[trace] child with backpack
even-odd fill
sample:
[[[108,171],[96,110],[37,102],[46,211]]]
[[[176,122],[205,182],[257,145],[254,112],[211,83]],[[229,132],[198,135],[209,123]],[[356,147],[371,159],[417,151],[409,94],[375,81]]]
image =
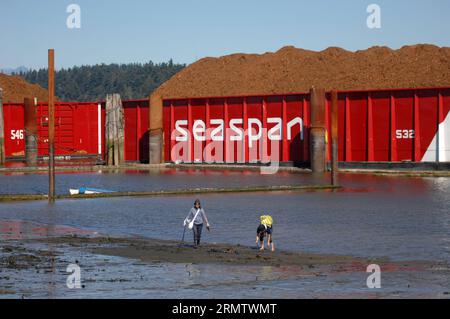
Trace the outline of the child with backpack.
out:
[[[273,241],[273,218],[269,215],[264,215],[260,217],[260,224],[257,229],[256,244],[260,244],[259,245],[261,251],[265,249],[264,242],[264,238],[267,237],[267,243],[270,248],[271,246],[271,252],[275,251],[275,249]]]

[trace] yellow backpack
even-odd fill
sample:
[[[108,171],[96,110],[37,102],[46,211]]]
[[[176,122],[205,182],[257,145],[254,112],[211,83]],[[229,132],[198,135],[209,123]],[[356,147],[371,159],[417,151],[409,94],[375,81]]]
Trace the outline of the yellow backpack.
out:
[[[260,222],[262,225],[271,226],[273,225],[273,218],[269,215],[262,215],[260,218]]]

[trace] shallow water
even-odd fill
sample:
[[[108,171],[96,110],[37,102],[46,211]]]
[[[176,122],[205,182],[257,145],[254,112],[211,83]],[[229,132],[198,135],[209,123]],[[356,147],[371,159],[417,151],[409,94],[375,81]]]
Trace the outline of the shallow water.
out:
[[[129,170],[124,173],[106,172],[60,173],[56,174],[56,190],[58,194],[68,194],[70,188],[76,188],[85,187],[106,189],[116,191],[146,191],[193,188],[232,187],[278,185],[311,185],[325,182],[324,178],[314,178],[311,174],[303,173],[291,174],[287,172],[281,172],[275,175],[263,175],[256,171],[233,171],[201,170],[186,170],[168,169],[159,171],[155,170],[149,171]],[[21,173],[13,173],[11,174],[0,174],[0,194],[42,194],[48,192],[48,175],[44,173],[39,174]]]
[[[204,235],[203,241],[253,245],[260,214],[271,214],[274,218],[274,238],[278,249],[369,257],[388,257],[394,260],[422,260],[450,262],[450,178],[425,178],[379,177],[367,175],[339,174],[344,189],[337,191],[256,193],[248,194],[208,194],[200,197],[212,226],[212,232]],[[44,201],[0,204],[0,220],[16,221],[16,230],[8,232],[29,235],[34,231],[28,226],[20,227],[20,221],[29,221],[46,224],[50,227],[61,225],[112,235],[135,235],[165,239],[182,239],[182,222],[193,202],[193,196],[175,197],[152,197],[63,200],[51,205]],[[158,282],[142,288],[136,280],[120,283],[123,294],[114,294],[109,285],[102,286],[100,281],[95,283],[95,296],[146,297],[187,297],[194,292],[200,297],[209,297],[205,289],[216,297],[226,297],[232,290],[237,291],[232,297],[309,297],[352,296],[377,297],[377,293],[364,291],[366,273],[342,274],[334,278],[304,278],[299,274],[281,280],[274,269],[276,280],[259,283],[253,282],[244,290],[244,283],[228,282],[232,279],[243,280],[253,272],[247,268],[222,270],[224,276],[216,286],[210,278],[217,267],[200,266],[205,282],[202,286],[194,282],[181,289],[161,289]],[[61,189],[77,183],[83,186],[107,188],[121,187],[125,190],[167,189],[188,187],[286,185],[310,185],[312,177],[306,174],[283,174],[259,177],[257,173],[234,173],[201,172],[168,175],[152,173],[58,175],[57,180]],[[450,286],[447,274],[434,273],[420,274],[397,273],[387,275],[391,283],[396,283],[389,292],[389,296],[430,296]],[[35,175],[2,176],[1,192],[7,192],[3,189],[7,177],[8,190],[16,193],[24,185],[38,192],[45,192],[46,176]],[[163,277],[174,287],[180,285],[182,271],[177,269],[187,265],[162,265],[172,275]],[[161,276],[160,268],[140,265],[135,274],[149,275],[150,282]],[[110,257],[114,262],[116,271],[133,262]],[[83,292],[64,292],[55,296],[66,297],[77,296]],[[88,259],[105,258],[101,256],[82,254]],[[8,233],[0,228],[0,236]],[[66,251],[68,255],[78,253]],[[191,240],[189,233],[185,240]],[[264,271],[259,267],[256,272]],[[413,288],[404,288],[411,284]]]
[[[396,259],[450,260],[450,178],[421,178],[377,177],[362,175],[342,175],[341,179],[344,189],[340,191],[256,193],[248,194],[212,194],[200,196],[212,226],[212,233],[205,232],[204,241],[246,244],[253,244],[259,215],[270,214],[274,217],[274,236],[277,246],[282,249],[313,252],[365,256],[385,256]],[[65,200],[50,204],[44,201],[0,204],[0,219],[33,221],[53,225],[65,225],[101,232],[106,234],[135,235],[165,239],[182,239],[182,222],[191,206],[194,198],[190,196],[179,197],[117,198],[78,200]],[[304,176],[293,174],[286,177],[293,181]],[[127,180],[128,174],[121,174],[113,178]],[[228,176],[222,176],[221,180],[226,180]],[[186,238],[190,241],[190,233]]]

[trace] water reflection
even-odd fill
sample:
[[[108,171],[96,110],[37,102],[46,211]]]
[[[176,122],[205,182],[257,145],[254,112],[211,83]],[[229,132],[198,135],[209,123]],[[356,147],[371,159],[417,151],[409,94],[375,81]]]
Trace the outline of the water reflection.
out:
[[[209,218],[213,226],[213,231],[205,234],[205,241],[249,245],[254,241],[255,224],[261,214],[271,214],[276,222],[275,239],[280,249],[298,251],[364,256],[387,256],[392,258],[409,259],[413,258],[450,260],[449,242],[450,212],[450,178],[412,178],[346,174],[339,174],[343,189],[336,191],[287,192],[240,194],[208,194],[201,197]],[[17,221],[9,227],[2,225],[0,236],[14,238],[66,234],[91,234],[98,232],[114,235],[135,235],[165,239],[179,240],[183,230],[181,224],[193,200],[190,195],[177,197],[133,198],[118,198],[87,200],[70,200],[58,201],[51,207],[45,202],[0,203],[0,220]],[[59,175],[59,183],[70,185],[88,183],[106,188],[110,186],[159,189],[217,185],[224,187],[231,185],[246,186],[250,183],[306,184],[312,181],[308,174],[297,174],[281,173],[276,176],[262,177],[254,172],[229,171],[226,175],[219,171],[209,170],[182,171],[175,174],[173,169],[161,173],[153,173],[137,171],[131,174],[97,174]],[[54,229],[37,226],[21,225],[18,220],[54,225]],[[12,179],[2,184],[13,187],[20,185],[16,177],[3,177]],[[40,176],[31,175],[25,177],[33,179]],[[32,183],[28,186],[42,187]]]
[[[48,223],[44,224],[21,220],[0,220],[0,240],[23,240],[44,238],[66,236],[98,236],[99,232],[81,229],[74,227],[51,224],[52,214],[50,212]]]
[[[201,276],[201,273],[200,268],[198,265],[189,263],[185,265],[187,275],[185,284],[189,285],[198,283]]]

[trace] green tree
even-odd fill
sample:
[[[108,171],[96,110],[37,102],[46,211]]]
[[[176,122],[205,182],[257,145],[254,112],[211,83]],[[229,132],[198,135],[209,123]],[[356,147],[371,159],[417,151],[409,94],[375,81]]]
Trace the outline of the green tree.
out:
[[[156,64],[151,61],[144,63],[116,64],[99,64],[91,66],[76,66],[71,68],[58,70],[55,74],[56,88],[55,86],[56,96],[63,101],[92,101],[103,100],[107,94],[114,93],[120,93],[123,100],[130,99],[142,99],[146,97],[159,86],[184,68],[185,64],[174,64],[172,59],[167,62]],[[38,69],[20,73],[19,75],[29,82],[47,88],[47,69]]]

